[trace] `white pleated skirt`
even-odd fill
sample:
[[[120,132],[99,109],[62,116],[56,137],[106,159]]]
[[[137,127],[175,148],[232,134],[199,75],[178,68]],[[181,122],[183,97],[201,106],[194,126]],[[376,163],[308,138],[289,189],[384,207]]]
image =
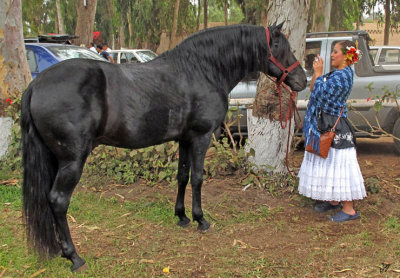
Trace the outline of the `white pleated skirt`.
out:
[[[304,157],[299,173],[299,193],[305,196],[316,200],[331,201],[349,201],[362,199],[366,196],[366,192],[363,179],[357,159],[356,149],[352,148],[338,149],[330,148],[328,157],[325,159],[306,151]]]

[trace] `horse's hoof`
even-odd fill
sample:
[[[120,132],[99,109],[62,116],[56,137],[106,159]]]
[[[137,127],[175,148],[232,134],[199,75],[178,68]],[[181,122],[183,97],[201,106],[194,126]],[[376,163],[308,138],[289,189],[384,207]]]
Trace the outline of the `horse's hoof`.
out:
[[[85,261],[86,260],[80,259],[78,262],[74,263],[72,267],[71,266],[71,271],[76,273],[85,271],[87,269],[87,265]]]
[[[185,218],[187,219],[180,220],[178,223],[178,227],[179,226],[183,228],[186,228],[190,226],[190,222],[191,222],[189,218]]]
[[[210,223],[206,222],[208,221],[202,220],[204,221],[199,222],[198,228],[197,229],[201,232],[205,233],[206,232],[210,229]]]

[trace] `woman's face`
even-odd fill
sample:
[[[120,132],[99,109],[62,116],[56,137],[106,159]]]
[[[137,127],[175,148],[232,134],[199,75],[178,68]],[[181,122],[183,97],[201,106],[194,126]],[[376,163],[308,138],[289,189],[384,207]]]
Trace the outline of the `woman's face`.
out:
[[[343,52],[342,50],[343,46],[339,43],[337,43],[334,47],[334,48],[331,54],[331,65],[335,67],[335,68],[342,69],[347,66],[346,56]]]

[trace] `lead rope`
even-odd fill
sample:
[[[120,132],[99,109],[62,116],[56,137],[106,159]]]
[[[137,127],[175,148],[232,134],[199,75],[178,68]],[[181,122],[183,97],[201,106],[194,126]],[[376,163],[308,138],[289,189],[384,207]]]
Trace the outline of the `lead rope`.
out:
[[[289,159],[290,133],[292,121],[292,115],[296,124],[297,123],[296,118],[296,113],[299,120],[299,123],[301,123],[301,118],[295,101],[297,92],[291,90],[287,85],[276,80],[267,75],[270,80],[276,84],[276,86],[279,98],[280,118],[280,125],[282,129],[288,128],[288,133],[286,151],[285,160],[287,169],[289,174],[293,177],[295,176],[289,167]],[[286,114],[286,116],[283,120],[282,113],[282,87],[288,92],[290,93],[290,97]]]

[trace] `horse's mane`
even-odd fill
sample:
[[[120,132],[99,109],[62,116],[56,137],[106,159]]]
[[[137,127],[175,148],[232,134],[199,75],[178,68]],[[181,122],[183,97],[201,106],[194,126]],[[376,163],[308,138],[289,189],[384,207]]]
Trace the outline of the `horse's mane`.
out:
[[[208,79],[213,78],[217,78],[221,75],[233,75],[240,70],[245,71],[249,68],[255,68],[254,63],[260,63],[266,58],[267,52],[267,43],[265,30],[262,26],[242,25],[231,25],[233,26],[211,28],[196,33],[188,37],[173,49],[163,53],[158,59],[163,59],[175,67],[175,69],[190,75],[204,74]],[[236,67],[231,66],[236,64]]]

